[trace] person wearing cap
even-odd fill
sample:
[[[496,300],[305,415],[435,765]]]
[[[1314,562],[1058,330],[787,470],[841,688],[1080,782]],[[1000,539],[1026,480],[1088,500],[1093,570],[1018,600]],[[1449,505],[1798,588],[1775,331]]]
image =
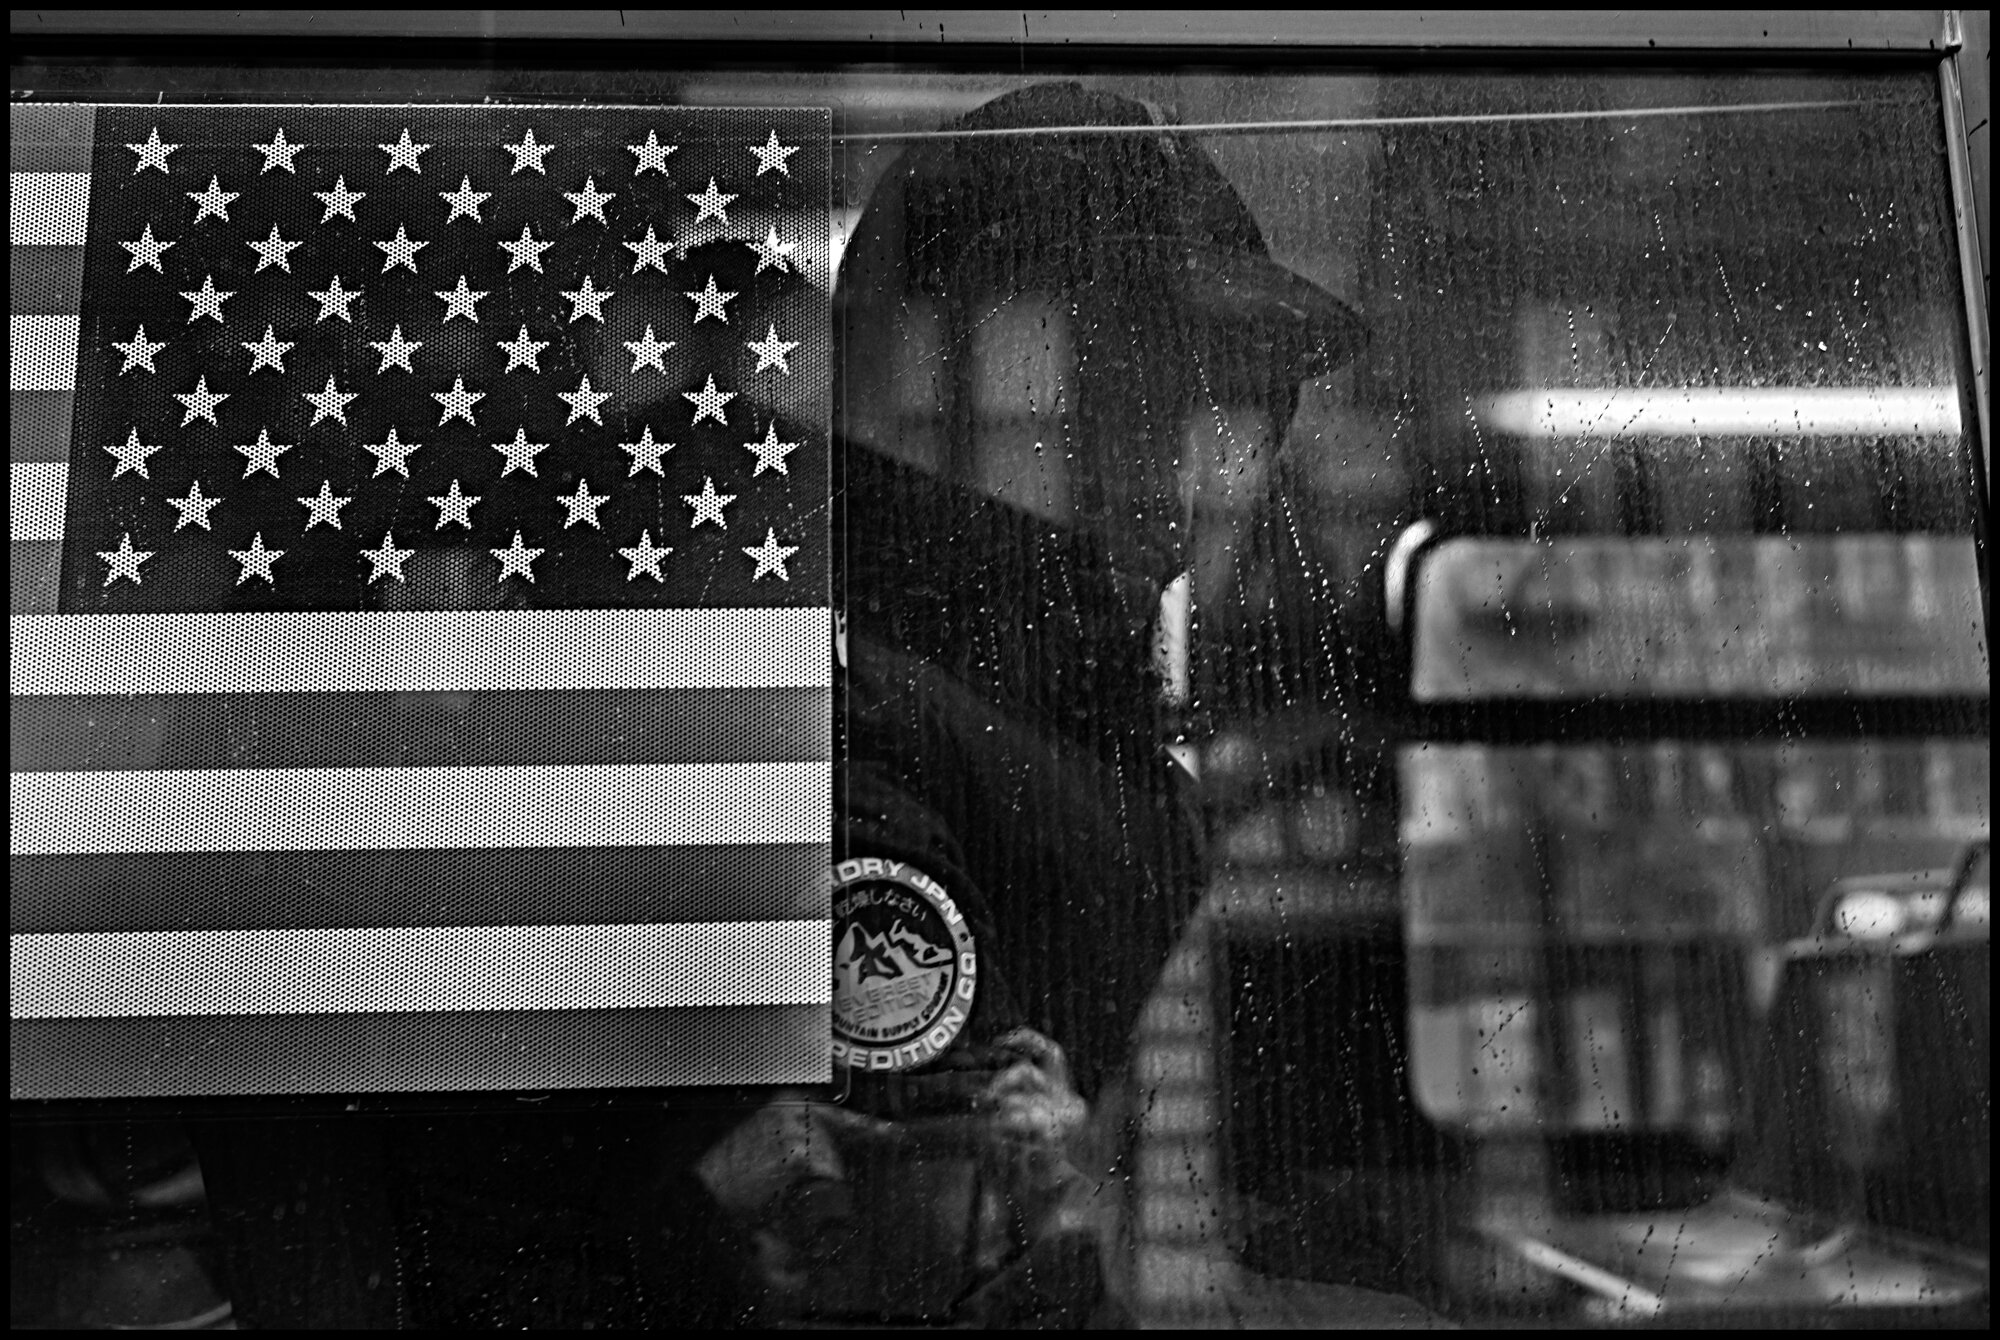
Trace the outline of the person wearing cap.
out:
[[[1201,881],[1200,827],[1185,773],[1168,757],[1162,703],[1176,676],[1158,663],[1164,594],[1200,605],[1220,594],[1306,377],[1333,367],[1360,346],[1360,323],[1333,297],[1274,262],[1247,207],[1199,147],[1131,100],[1059,82],[1003,94],[903,156],[877,187],[848,243],[836,289],[836,525],[844,550],[845,637],[836,743],[835,1050],[849,1095],[839,1106],[792,1097],[769,1106],[706,1152],[698,1175],[751,1243],[758,1320],[905,1320],[1005,1326],[1119,1322],[1110,1192],[1126,1147],[1119,1107],[1136,1018],[1196,901]]]

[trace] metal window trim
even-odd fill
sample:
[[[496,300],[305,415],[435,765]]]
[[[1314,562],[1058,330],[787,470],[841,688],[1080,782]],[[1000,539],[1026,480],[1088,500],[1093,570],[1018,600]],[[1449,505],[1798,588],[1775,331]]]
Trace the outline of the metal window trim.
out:
[[[1584,52],[1943,53],[1948,49],[1949,11],[1900,10],[1516,11],[1271,10],[845,11],[784,10],[754,11],[533,10],[11,10],[12,36],[237,38],[253,33],[266,40],[387,38],[488,43],[496,41],[671,41],[680,44],[780,42],[874,46],[905,60],[918,48],[1041,47],[1059,55],[1063,48],[1311,48],[1378,55],[1387,52]]]
[[[1990,510],[1991,458],[1989,311],[1990,296],[1981,227],[1991,203],[1974,177],[1973,133],[1990,133],[1990,90],[1983,78],[1970,88],[1960,65],[1968,59],[1982,63],[1990,59],[1990,27],[1984,49],[1967,53],[1960,11],[1946,11],[1948,52],[1938,64],[1940,99],[1965,311],[1971,397],[1975,405],[1982,497]]]

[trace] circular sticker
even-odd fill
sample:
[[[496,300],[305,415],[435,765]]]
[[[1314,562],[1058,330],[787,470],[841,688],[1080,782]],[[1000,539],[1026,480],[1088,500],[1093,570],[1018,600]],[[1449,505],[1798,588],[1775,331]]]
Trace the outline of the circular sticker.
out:
[[[901,1071],[919,1068],[940,1056],[965,1028],[975,995],[978,969],[974,938],[963,914],[942,886],[913,866],[892,860],[865,858],[842,862],[833,871],[833,1060],[855,1070]]]

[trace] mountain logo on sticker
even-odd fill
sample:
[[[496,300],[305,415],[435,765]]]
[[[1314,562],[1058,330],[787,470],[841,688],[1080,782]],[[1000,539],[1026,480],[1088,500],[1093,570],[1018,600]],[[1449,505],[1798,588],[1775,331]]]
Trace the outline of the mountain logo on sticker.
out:
[[[940,884],[906,862],[861,857],[838,864],[833,874],[833,1059],[852,1069],[880,1072],[913,1070],[928,1064],[948,1050],[967,1024],[976,993],[978,962],[973,934],[962,912]]]

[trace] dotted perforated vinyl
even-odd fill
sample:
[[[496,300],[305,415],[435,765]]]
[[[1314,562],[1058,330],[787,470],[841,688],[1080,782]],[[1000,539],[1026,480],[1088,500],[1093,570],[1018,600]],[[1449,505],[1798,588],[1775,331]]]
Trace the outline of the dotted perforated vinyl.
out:
[[[825,842],[830,834],[830,763],[811,761],[722,764],[641,764],[292,769],[150,769],[16,773],[13,779],[12,854],[50,856],[131,853],[199,853],[541,847],[645,846]]]
[[[74,385],[79,318],[72,315],[31,314],[10,314],[10,385],[13,390],[70,390]]]
[[[273,1093],[376,1093],[825,1082],[831,1070],[825,1006],[808,1005],[642,1010],[209,1017],[176,1019],[14,1021],[10,1058],[10,1093],[17,1098],[58,1097],[84,1091],[107,1097]]]
[[[248,615],[173,613],[137,620],[40,619],[18,626],[10,653],[10,691],[16,695],[63,693],[176,694],[208,692],[224,684],[237,693],[449,692],[621,689],[825,687],[831,683],[825,610],[767,608],[746,610],[326,611]]]
[[[15,507],[11,872],[19,889],[11,956],[15,1096],[45,1097],[807,1082],[825,1075],[830,972],[823,883],[831,837],[831,671],[828,640],[829,120],[824,110],[660,107],[28,106],[12,110],[13,371],[17,448],[33,437],[32,508]],[[656,133],[679,146],[670,171],[647,171],[632,148]],[[794,147],[788,168],[759,172],[750,148],[775,133]],[[692,421],[693,390],[727,389],[725,413]],[[727,494],[726,516],[703,520],[684,499]],[[734,212],[707,218],[691,196],[721,191]],[[730,294],[725,310],[702,317],[689,291]],[[587,319],[562,295],[588,288],[604,297]],[[646,469],[630,448],[645,430],[662,446]],[[495,446],[516,439],[548,445],[526,461]],[[510,148],[533,143],[547,161],[525,167]],[[26,392],[47,431],[24,435]],[[486,204],[457,215],[459,188]]]
[[[76,933],[14,937],[11,956],[13,1017],[60,1018],[526,1010],[590,1010],[824,1003],[829,997],[829,949],[822,921],[777,921],[591,926],[501,926]]]
[[[79,246],[84,242],[90,191],[90,176],[80,172],[10,172],[10,234],[14,245]]]

